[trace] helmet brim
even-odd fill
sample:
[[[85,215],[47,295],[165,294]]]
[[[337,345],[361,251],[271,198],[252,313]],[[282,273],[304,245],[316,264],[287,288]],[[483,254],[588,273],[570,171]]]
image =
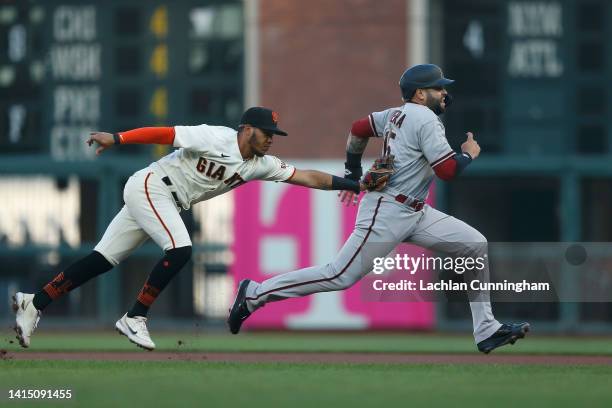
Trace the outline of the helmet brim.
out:
[[[423,86],[423,88],[438,87],[444,87],[451,84],[455,82],[454,80],[446,78],[441,78],[431,83],[426,86]]]

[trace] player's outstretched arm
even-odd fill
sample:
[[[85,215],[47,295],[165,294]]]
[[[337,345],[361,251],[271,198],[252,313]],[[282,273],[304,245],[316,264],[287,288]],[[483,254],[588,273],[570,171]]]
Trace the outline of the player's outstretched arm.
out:
[[[361,191],[365,189],[365,186],[358,181],[342,178],[323,172],[315,170],[302,170],[296,169],[292,177],[285,181],[288,183],[298,185],[310,188],[325,190],[344,190],[351,191],[357,194]]]
[[[86,142],[91,147],[95,142],[97,146],[95,152],[97,156],[103,151],[111,146],[115,143],[114,140],[113,134],[105,132],[91,132],[90,136]]]
[[[114,145],[121,144],[158,144],[173,145],[175,137],[175,131],[174,127],[146,127],[112,134],[105,132],[91,132],[87,143],[90,147],[95,143],[97,144],[96,153],[98,155],[106,149]]]

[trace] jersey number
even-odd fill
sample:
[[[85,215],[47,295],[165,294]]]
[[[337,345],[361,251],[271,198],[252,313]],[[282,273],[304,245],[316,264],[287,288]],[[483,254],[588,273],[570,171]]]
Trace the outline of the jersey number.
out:
[[[392,154],[391,153],[391,149],[389,143],[390,139],[395,139],[396,135],[396,133],[389,129],[384,134],[383,150],[382,153],[383,156]]]

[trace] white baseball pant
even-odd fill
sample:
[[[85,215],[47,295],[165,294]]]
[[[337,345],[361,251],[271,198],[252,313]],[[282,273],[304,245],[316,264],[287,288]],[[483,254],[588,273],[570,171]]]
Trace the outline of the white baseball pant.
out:
[[[138,247],[151,238],[165,251],[171,249],[192,245],[188,232],[179,214],[179,208],[175,201],[170,188],[161,180],[161,176],[155,173],[149,167],[137,172],[129,178],[124,188],[123,196],[125,204],[109,225],[100,241],[93,250],[102,254],[111,264],[116,265],[125,259]]]

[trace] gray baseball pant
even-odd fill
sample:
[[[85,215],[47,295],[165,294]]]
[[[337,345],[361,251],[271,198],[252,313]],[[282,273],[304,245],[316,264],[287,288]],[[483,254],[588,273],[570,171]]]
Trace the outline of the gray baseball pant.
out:
[[[260,283],[252,282],[246,291],[248,309],[254,311],[268,302],[309,295],[318,292],[335,291],[349,288],[372,270],[374,258],[387,256],[400,242],[409,242],[431,250],[441,252],[450,256],[473,257],[485,257],[485,268],[478,273],[478,280],[486,282],[489,276],[486,238],[478,231],[464,222],[426,205],[422,211],[416,212],[404,204],[395,201],[393,197],[384,193],[370,192],[361,201],[354,230],[333,261],[325,265],[316,266],[293,271],[275,276]],[[467,290],[473,320],[474,336],[476,343],[488,338],[502,326],[493,316],[488,291]],[[466,271],[464,275],[466,283],[476,278],[475,271]]]

